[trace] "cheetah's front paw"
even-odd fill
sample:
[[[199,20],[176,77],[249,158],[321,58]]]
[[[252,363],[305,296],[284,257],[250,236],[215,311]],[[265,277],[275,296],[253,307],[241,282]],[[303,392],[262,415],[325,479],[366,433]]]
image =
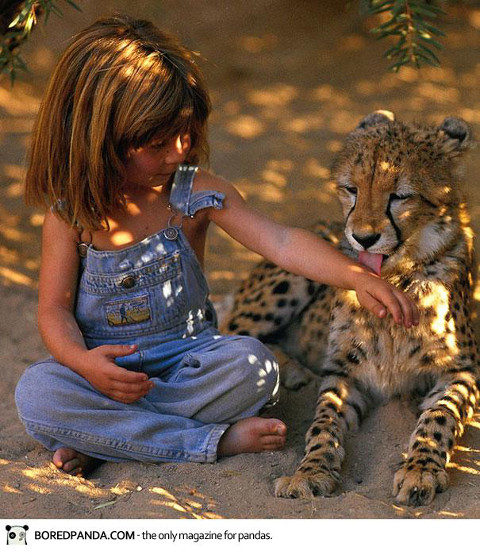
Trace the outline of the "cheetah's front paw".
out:
[[[445,490],[448,486],[448,476],[445,470],[435,469],[435,472],[425,469],[425,467],[410,466],[410,471],[407,466],[404,466],[396,472],[394,479],[393,495],[398,503],[415,507],[427,505],[432,502],[437,492],[439,493]]]
[[[314,474],[306,474],[297,472],[296,474],[290,477],[286,476],[277,479],[275,483],[275,496],[289,498],[311,498],[315,496],[325,496],[331,493],[335,487],[336,481],[330,476],[324,473],[319,472]]]

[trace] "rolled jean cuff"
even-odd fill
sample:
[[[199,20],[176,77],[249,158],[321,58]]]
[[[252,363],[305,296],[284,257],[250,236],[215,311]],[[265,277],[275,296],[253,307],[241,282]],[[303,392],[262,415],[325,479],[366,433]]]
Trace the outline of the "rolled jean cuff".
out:
[[[40,442],[48,449],[54,451],[61,447],[68,447],[85,454],[106,461],[121,462],[135,460],[148,463],[181,462],[214,463],[217,459],[217,452],[219,440],[230,425],[226,424],[214,425],[206,439],[206,445],[202,450],[192,451],[165,449],[154,446],[133,445],[129,442],[116,439],[106,439],[81,432],[47,425],[22,419],[28,434]]]
[[[229,424],[224,424],[220,425],[217,425],[212,429],[207,446],[206,453],[206,457],[205,462],[210,463],[216,462],[218,459],[218,445],[221,438],[230,426]]]

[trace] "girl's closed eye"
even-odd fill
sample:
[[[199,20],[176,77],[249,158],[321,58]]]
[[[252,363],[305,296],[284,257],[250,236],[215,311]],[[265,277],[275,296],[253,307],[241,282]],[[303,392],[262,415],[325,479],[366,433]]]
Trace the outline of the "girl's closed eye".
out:
[[[167,144],[165,140],[161,140],[161,141],[154,142],[149,145],[149,148],[156,150],[160,150],[166,147]]]
[[[184,148],[184,144],[186,140],[186,136],[181,135],[175,136],[171,138],[160,138],[153,141],[148,144],[146,148],[157,151],[169,148],[182,149]]]

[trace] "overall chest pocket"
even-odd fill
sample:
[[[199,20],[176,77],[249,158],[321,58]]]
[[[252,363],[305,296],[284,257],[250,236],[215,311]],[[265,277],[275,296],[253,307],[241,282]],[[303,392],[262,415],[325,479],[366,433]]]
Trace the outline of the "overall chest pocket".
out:
[[[179,253],[160,258],[147,265],[123,273],[103,274],[89,272],[87,267],[82,274],[78,291],[76,307],[76,319],[84,336],[95,338],[128,338],[167,330],[185,321],[187,305],[181,259]]]

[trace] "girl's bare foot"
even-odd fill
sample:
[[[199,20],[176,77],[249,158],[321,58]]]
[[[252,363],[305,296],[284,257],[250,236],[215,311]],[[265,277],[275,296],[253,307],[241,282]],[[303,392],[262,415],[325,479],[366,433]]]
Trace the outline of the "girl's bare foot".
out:
[[[250,453],[279,450],[283,448],[285,444],[287,429],[284,423],[278,419],[273,418],[251,417],[239,421],[229,427],[220,439],[217,452],[218,457],[229,456],[244,453]]]
[[[91,457],[69,448],[60,448],[54,452],[52,460],[55,466],[66,473],[75,476],[84,476],[91,472],[100,462],[100,460]]]

